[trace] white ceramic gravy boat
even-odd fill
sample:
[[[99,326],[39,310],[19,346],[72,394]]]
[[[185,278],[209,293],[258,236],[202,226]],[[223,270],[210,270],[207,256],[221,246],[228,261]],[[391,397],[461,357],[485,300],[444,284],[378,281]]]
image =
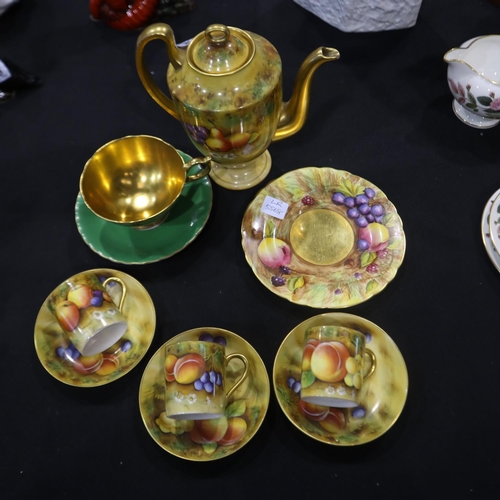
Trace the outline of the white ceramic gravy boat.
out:
[[[474,38],[463,43],[460,47],[449,50],[444,56],[444,61],[448,63],[447,77],[450,90],[453,95],[453,109],[458,118],[468,125],[477,128],[490,128],[500,123],[500,35],[487,35]]]

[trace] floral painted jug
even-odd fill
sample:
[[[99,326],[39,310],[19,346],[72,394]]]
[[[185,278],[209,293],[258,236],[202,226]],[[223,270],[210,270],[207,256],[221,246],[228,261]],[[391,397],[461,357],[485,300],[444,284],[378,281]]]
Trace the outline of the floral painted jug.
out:
[[[474,38],[464,43],[458,48],[451,49],[444,55],[444,59],[448,64],[447,74],[449,87],[454,98],[453,103],[453,109],[458,118],[469,126],[477,128],[490,128],[497,125],[500,121],[500,35],[488,35]]]

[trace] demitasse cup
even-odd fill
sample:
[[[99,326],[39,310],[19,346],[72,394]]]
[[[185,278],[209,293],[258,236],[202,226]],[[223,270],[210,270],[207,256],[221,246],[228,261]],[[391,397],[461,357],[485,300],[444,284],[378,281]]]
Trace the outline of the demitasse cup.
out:
[[[83,356],[92,356],[109,348],[123,336],[127,329],[127,323],[121,311],[126,294],[126,287],[122,280],[116,277],[109,277],[101,283],[98,277],[92,273],[81,273],[63,282],[55,289],[48,301],[48,306],[67,335],[70,341]],[[122,286],[122,293],[119,306],[115,305],[106,291],[106,284],[116,282]]]
[[[345,408],[358,406],[360,402],[360,393],[364,379],[368,378],[375,370],[376,362],[374,353],[365,347],[366,339],[362,333],[352,329],[336,326],[318,326],[307,329],[305,336],[302,358],[301,390],[300,396],[303,401],[324,406]]]
[[[214,342],[194,341],[186,341],[166,346],[165,351],[165,383],[166,395],[165,406],[166,416],[173,419],[197,420],[214,419],[223,416],[228,399],[247,377],[248,373],[248,362],[246,357],[239,353],[233,353],[226,355],[224,346]],[[229,389],[227,388],[226,371],[227,364],[235,359],[239,359],[244,365],[243,373]]]
[[[80,190],[84,203],[95,215],[109,222],[138,229],[151,229],[161,224],[167,217],[172,207],[180,195],[185,184],[205,177],[210,171],[210,157],[196,158],[186,163],[178,151],[171,145],[156,137],[144,135],[128,136],[111,141],[98,149],[86,163],[80,178]],[[199,172],[190,175],[186,173],[196,164],[205,166]]]

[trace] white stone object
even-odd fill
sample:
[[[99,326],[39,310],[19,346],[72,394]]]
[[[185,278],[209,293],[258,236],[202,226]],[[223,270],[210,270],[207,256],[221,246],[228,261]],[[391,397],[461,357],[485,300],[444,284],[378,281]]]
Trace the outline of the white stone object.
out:
[[[416,23],[422,0],[293,0],[299,5],[316,15],[329,24],[345,32],[370,32],[400,29],[412,27]]]

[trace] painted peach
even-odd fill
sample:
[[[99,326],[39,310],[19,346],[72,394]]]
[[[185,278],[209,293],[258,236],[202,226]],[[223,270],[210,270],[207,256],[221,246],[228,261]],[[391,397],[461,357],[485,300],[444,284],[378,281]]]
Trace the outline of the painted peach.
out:
[[[258,256],[265,265],[272,268],[276,268],[280,266],[285,266],[289,264],[291,260],[291,251],[289,245],[280,239],[272,237],[268,238],[265,238],[260,242],[257,250]]]
[[[77,372],[81,374],[91,374],[97,372],[100,368],[103,362],[103,353],[99,353],[91,356],[79,356],[74,362],[73,368]]]
[[[100,367],[95,373],[102,376],[109,375],[116,371],[119,367],[120,362],[118,357],[112,354],[103,354],[102,363]]]
[[[77,326],[80,318],[80,313],[78,308],[73,302],[69,301],[62,301],[56,305],[55,310],[55,315],[57,320],[59,324],[65,331],[70,332],[74,330]]]
[[[365,227],[360,229],[358,234],[359,238],[365,240],[369,245],[368,251],[375,252],[381,250],[387,247],[389,240],[390,235],[388,229],[382,224],[376,222],[372,222]]]
[[[193,441],[199,444],[217,442],[221,440],[225,435],[228,429],[228,420],[225,416],[219,417],[221,418],[202,420],[196,420],[193,429],[188,433]]]
[[[246,132],[239,132],[230,135],[226,137],[226,140],[230,143],[233,148],[237,148],[245,146],[249,141],[251,136],[251,134]]]
[[[216,442],[221,445],[226,446],[231,445],[239,441],[244,435],[247,429],[247,423],[243,418],[239,417],[232,417],[228,419],[228,426],[227,430],[222,439]]]
[[[192,421],[194,422],[194,426],[189,430],[188,434],[191,440],[196,443],[199,444],[203,444],[206,442],[203,438],[201,434],[200,430],[197,425],[196,425],[198,421]]]
[[[231,143],[225,138],[223,134],[220,130],[216,128],[212,128],[210,131],[210,135],[205,142],[207,146],[211,149],[215,151],[219,151],[223,152],[227,151],[232,148]]]
[[[311,357],[311,370],[316,377],[322,381],[332,383],[341,381],[347,375],[346,361],[351,356],[346,346],[340,342],[337,341],[321,342],[315,349]]]
[[[336,408],[330,408],[329,412],[325,418],[319,422],[320,426],[325,430],[330,433],[334,433],[345,428],[346,422],[345,416],[341,410]]]
[[[181,384],[189,384],[193,383],[202,376],[205,371],[205,361],[201,355],[194,353],[185,355],[178,359],[175,363],[173,371],[173,374],[176,381]]]
[[[72,288],[68,293],[67,299],[72,302],[80,309],[87,308],[90,304],[93,296],[92,289],[88,286],[84,284],[79,284]]]
[[[323,420],[328,414],[330,409],[329,407],[324,406],[306,402],[302,400],[299,400],[298,407],[300,412],[310,420],[317,421]]]
[[[176,363],[178,359],[175,355],[171,354],[168,354],[165,359],[164,367],[165,373],[165,379],[169,382],[173,382],[175,379],[174,372],[174,368]]]
[[[313,351],[314,353],[315,348],[319,343],[319,341],[314,339],[309,339],[311,340],[308,340],[305,346],[304,346],[302,358],[302,369],[303,371],[307,371],[311,370],[311,358]]]

